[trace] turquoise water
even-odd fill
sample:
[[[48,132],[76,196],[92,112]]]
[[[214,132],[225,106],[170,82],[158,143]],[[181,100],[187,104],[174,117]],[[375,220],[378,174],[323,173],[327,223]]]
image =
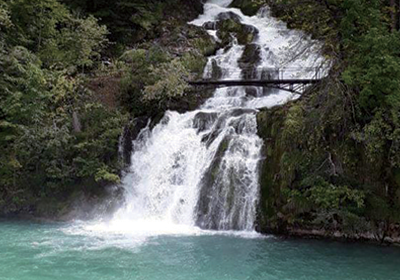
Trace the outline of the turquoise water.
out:
[[[226,279],[305,280],[345,279],[362,280],[396,280],[400,279],[400,248],[391,248],[368,245],[344,244],[333,242],[294,240],[283,240],[272,237],[257,237],[253,235],[245,237],[230,235],[216,235],[209,232],[191,235],[173,236],[164,235],[138,239],[128,235],[93,234],[80,230],[81,226],[64,224],[41,224],[22,222],[13,222],[1,221],[0,226],[0,279],[15,280],[60,279],[66,280],[83,279],[87,280],[120,279],[175,279],[193,279],[222,280]]]

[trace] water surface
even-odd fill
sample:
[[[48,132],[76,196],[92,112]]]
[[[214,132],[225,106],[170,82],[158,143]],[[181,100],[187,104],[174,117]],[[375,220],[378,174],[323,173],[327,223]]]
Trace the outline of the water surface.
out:
[[[79,224],[40,224],[24,222],[15,222],[1,221],[0,226],[0,280],[42,280],[46,279],[69,280],[79,279],[92,280],[130,279],[173,280],[183,279],[210,280],[258,279],[269,280],[347,280],[400,280],[400,249],[358,244],[345,244],[332,242],[294,240],[284,240],[273,237],[261,237],[250,233],[243,236],[239,233],[233,235],[201,231],[183,235],[156,235],[140,239],[134,236],[113,234],[98,234],[83,230]]]

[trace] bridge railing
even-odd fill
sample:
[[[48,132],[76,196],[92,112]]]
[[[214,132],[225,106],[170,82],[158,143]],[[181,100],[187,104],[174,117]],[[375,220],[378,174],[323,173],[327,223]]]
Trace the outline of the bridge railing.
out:
[[[306,67],[304,68],[286,67],[279,68],[275,67],[256,67],[242,68],[239,70],[238,68],[226,69],[222,69],[222,77],[216,78],[206,78],[202,80],[224,80],[235,79],[258,80],[274,80],[297,79],[310,79],[317,80],[321,79],[323,75],[323,71],[322,67]],[[249,76],[252,78],[245,78],[242,76]]]
[[[305,68],[269,68],[272,70],[275,69],[279,72],[278,79],[298,78],[297,79],[305,78],[303,79],[313,79],[317,80],[321,79],[322,75],[322,71],[321,67],[307,67]],[[268,68],[266,68],[268,72]]]

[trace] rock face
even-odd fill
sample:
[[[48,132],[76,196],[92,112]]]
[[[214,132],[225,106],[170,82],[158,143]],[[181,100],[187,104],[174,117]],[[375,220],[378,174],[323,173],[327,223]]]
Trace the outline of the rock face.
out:
[[[201,228],[218,229],[217,221],[219,220],[218,214],[222,212],[227,209],[221,209],[221,205],[216,209],[212,212],[217,214],[213,215],[209,215],[209,206],[212,199],[208,194],[211,193],[208,188],[220,188],[222,183],[219,174],[221,168],[223,156],[228,147],[230,139],[227,136],[221,143],[218,148],[217,153],[212,162],[209,168],[204,175],[201,183],[202,187],[199,196],[200,198],[197,205],[197,216],[198,214],[197,223]]]
[[[215,59],[212,59],[211,63],[212,69],[211,79],[213,80],[217,80],[221,78],[222,76],[222,71],[221,69],[218,65]]]
[[[238,35],[238,40],[240,44],[247,44],[251,43],[255,39],[258,34],[259,31],[253,26],[247,25],[242,25],[242,27],[240,31],[237,35]]]
[[[220,21],[228,20],[232,20],[237,23],[240,23],[241,17],[238,15],[232,12],[225,12],[227,13],[222,13],[218,15],[217,20]]]
[[[133,140],[137,138],[140,132],[143,128],[145,128],[149,121],[149,118],[145,116],[141,116],[143,117],[138,117],[132,120],[124,129],[123,136],[122,134],[121,141],[121,155],[125,165],[128,166],[131,164],[131,154],[133,150]]]
[[[231,12],[226,12],[228,13],[223,13],[218,16],[218,20],[216,26],[217,31],[217,35],[220,39],[223,45],[227,45],[232,39],[232,34],[234,34],[240,44],[245,45],[250,43],[254,40],[258,33],[258,30],[252,26],[246,25],[241,23],[239,16]]]
[[[215,120],[218,116],[218,114],[214,112],[200,112],[196,114],[194,121],[194,126],[197,130],[197,132],[201,132],[207,129]]]
[[[207,30],[216,30],[217,28],[216,22],[207,22],[203,24],[203,28],[205,28]]]
[[[231,3],[231,7],[239,8],[242,10],[243,14],[250,16],[255,15],[258,11],[264,4],[263,1],[251,0],[235,0]]]
[[[245,47],[243,54],[239,61],[239,65],[243,71],[244,79],[255,79],[255,69],[261,60],[260,54],[261,54],[260,46],[256,44],[247,44]]]

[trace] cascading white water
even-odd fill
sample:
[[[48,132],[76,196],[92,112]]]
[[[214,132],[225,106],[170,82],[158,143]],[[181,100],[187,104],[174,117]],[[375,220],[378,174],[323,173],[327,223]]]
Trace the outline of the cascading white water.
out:
[[[134,144],[130,170],[123,180],[126,193],[126,202],[107,225],[112,231],[135,232],[147,232],[153,234],[190,232],[198,227],[205,229],[253,231],[259,190],[258,181],[258,166],[261,155],[262,141],[257,135],[256,113],[258,108],[282,104],[297,96],[284,91],[255,89],[257,94],[248,95],[245,87],[217,88],[212,98],[208,99],[198,110],[180,114],[176,112],[168,111],[160,123],[151,130],[147,128],[143,130]],[[262,9],[256,16],[250,17],[244,15],[240,10],[228,7],[232,0],[212,0],[204,5],[204,14],[189,24],[200,26],[208,22],[216,22],[222,13],[231,13],[237,15],[241,22],[259,31],[253,42],[260,51],[259,60],[253,72],[253,77],[260,77],[266,69],[292,67],[299,69],[323,63],[323,59],[317,55],[318,44],[309,40],[300,32],[288,30],[284,24],[270,17],[267,9]],[[238,63],[243,54],[245,48],[234,39],[230,47],[219,50],[215,56],[210,57],[204,73],[205,79],[213,75],[213,64],[219,66],[220,79],[240,79],[244,74]],[[308,78],[309,72],[300,70],[291,73],[291,77]],[[216,36],[216,30],[209,30],[211,36]]]

